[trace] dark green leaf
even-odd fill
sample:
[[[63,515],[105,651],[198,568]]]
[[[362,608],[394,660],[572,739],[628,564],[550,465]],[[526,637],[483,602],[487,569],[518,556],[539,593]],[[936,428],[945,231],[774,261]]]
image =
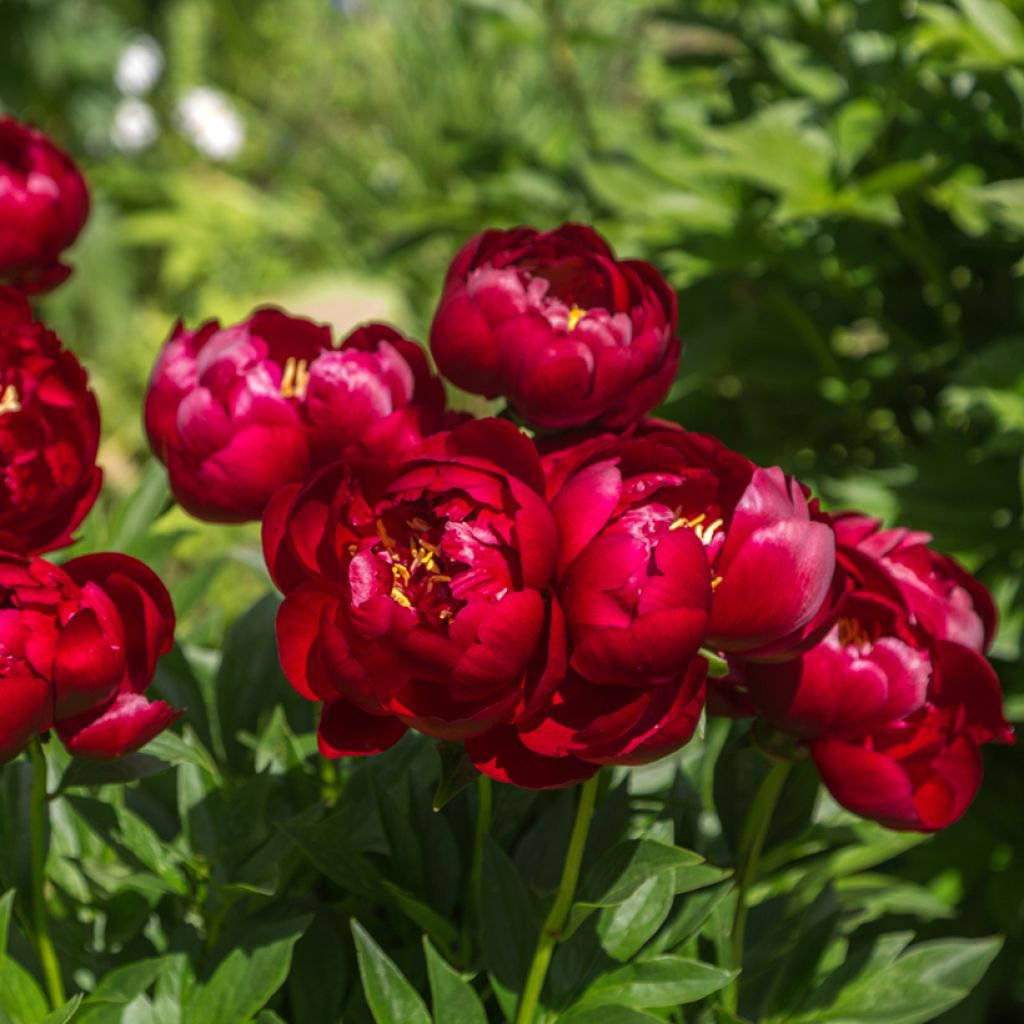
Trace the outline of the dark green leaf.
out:
[[[62,792],[72,788],[89,787],[128,783],[153,776],[167,770],[170,766],[168,762],[146,753],[134,753],[115,759],[102,761],[88,760],[73,760],[61,780],[58,791]]]
[[[735,976],[733,972],[679,956],[663,955],[648,960],[638,961],[604,975],[597,979],[584,994],[579,1002],[581,1006],[612,1004],[638,1008],[651,1007],[665,1007],[697,1001],[723,988]]]
[[[484,960],[489,971],[508,989],[518,992],[525,980],[541,928],[541,917],[536,911],[531,897],[512,860],[489,838],[485,843],[481,883],[480,920]]]
[[[208,982],[197,984],[192,991],[186,1016],[188,1024],[224,1024],[228,1021],[244,1021],[256,1014],[278,990],[287,976],[294,946],[312,919],[308,916],[258,928],[245,938],[244,944],[232,950],[217,968]]]
[[[398,968],[357,921],[352,919],[351,926],[356,945],[359,968],[365,994],[376,1024],[431,1024],[431,1018],[423,1001]]]
[[[483,1005],[470,984],[443,959],[425,937],[423,942],[427,965],[431,992],[433,1016],[435,1021],[447,1024],[487,1024],[487,1016]]]

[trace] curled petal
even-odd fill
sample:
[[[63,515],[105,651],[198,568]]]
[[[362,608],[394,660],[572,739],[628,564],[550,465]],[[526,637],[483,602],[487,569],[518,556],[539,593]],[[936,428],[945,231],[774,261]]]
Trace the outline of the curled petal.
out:
[[[101,712],[58,721],[57,732],[69,752],[77,757],[100,760],[111,759],[136,751],[172,724],[182,713],[162,701],[150,702],[143,695],[123,690],[109,706]]]

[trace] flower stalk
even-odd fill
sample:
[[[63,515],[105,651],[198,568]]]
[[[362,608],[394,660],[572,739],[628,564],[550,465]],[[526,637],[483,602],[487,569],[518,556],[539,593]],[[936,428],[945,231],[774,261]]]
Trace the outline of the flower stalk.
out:
[[[37,737],[30,746],[30,753],[33,770],[33,781],[30,800],[30,836],[32,907],[34,936],[51,1005],[54,1010],[64,1005],[66,998],[59,962],[52,939],[45,899],[45,872],[47,849],[46,834],[48,814],[47,769],[45,753],[41,739]]]
[[[573,902],[600,781],[600,773],[596,773],[581,786],[578,808],[555,901],[543,925],[518,1008],[515,1024],[533,1024],[555,945],[561,936]]]

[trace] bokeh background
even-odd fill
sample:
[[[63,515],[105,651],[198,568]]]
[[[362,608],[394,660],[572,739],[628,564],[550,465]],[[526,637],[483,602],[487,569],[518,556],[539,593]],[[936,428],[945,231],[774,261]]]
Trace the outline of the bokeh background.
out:
[[[86,532],[85,546],[126,549],[155,563],[171,580],[191,652],[215,649],[233,618],[267,587],[254,529],[212,530],[168,508],[162,471],[147,454],[140,426],[140,402],[155,353],[176,318],[233,320],[266,301],[333,323],[341,334],[361,319],[385,318],[424,339],[446,266],[461,241],[488,226],[585,220],[604,231],[622,255],[654,261],[679,290],[684,353],[680,376],[661,412],[810,482],[831,507],[853,507],[924,530],[981,575],[996,595],[1003,621],[994,653],[1013,719],[1024,720],[1022,490],[1024,486],[1024,4],[1017,0],[86,0],[4,0],[0,10],[0,109],[39,124],[81,160],[93,187],[94,215],[71,257],[77,268],[70,284],[40,304],[41,313],[86,362],[103,405],[106,493]],[[1024,759],[1021,749],[987,750],[988,779],[977,803],[958,826],[905,854],[898,870],[958,910],[934,915],[928,934],[1007,934],[1007,946],[980,990],[942,1020],[1010,1024],[1024,1018]]]

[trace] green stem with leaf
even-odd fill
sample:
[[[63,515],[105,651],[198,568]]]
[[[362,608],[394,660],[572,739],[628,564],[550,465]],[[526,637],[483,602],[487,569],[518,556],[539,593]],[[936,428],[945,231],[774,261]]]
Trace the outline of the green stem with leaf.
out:
[[[29,748],[33,770],[33,781],[30,800],[30,836],[32,905],[34,938],[51,1004],[54,1009],[63,1006],[66,1000],[60,966],[52,938],[45,896],[48,810],[47,771],[45,752],[41,741],[38,737]]]
[[[519,1004],[515,1024],[534,1024],[541,994],[555,946],[562,934],[574,899],[585,847],[600,785],[600,772],[585,782],[581,789],[575,820],[556,897],[542,928]]]
[[[758,789],[742,830],[737,857],[737,898],[732,930],[732,967],[742,967],[748,906],[749,892],[757,878],[761,857],[774,812],[791,768],[790,761],[775,761]],[[733,979],[725,994],[726,1006],[734,1012],[738,1005],[739,977]]]

